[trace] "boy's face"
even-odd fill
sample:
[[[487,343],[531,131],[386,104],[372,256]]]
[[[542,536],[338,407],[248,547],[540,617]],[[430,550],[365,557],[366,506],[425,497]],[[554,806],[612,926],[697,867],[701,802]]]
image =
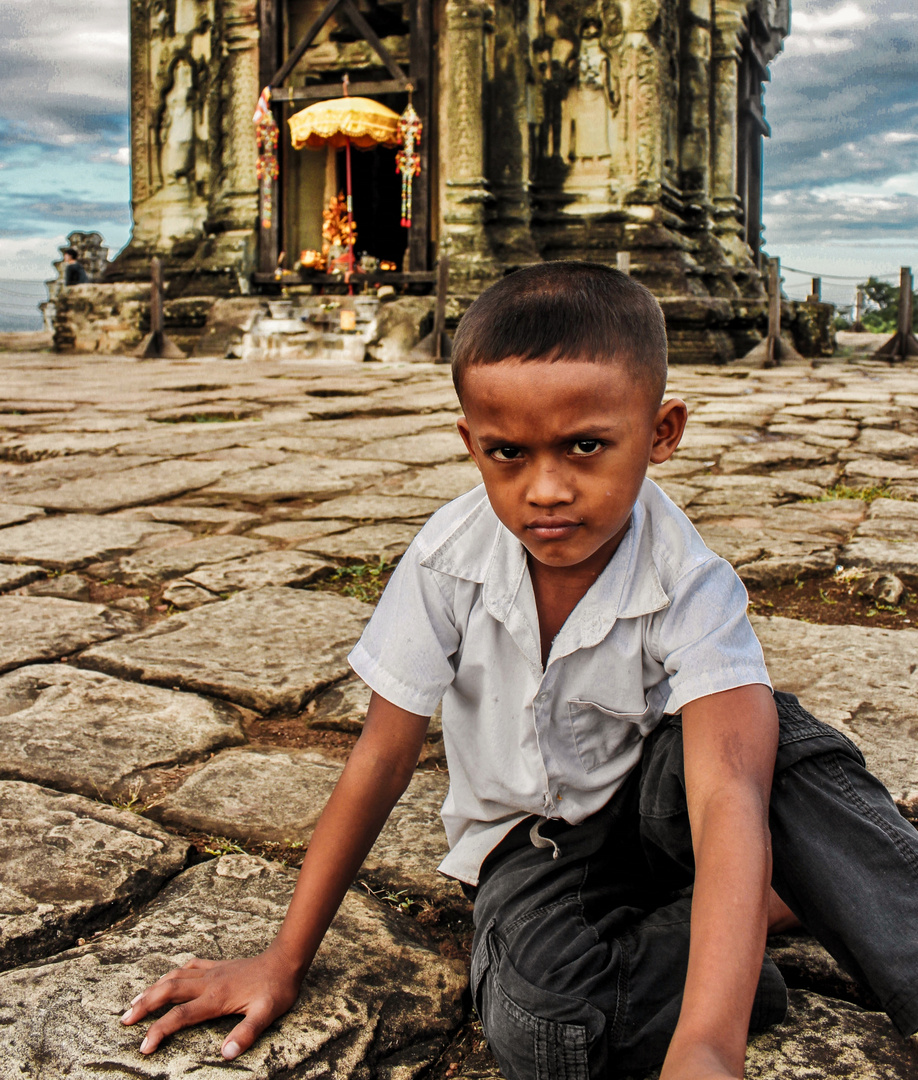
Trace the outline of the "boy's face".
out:
[[[674,398],[656,409],[650,395],[619,363],[511,361],[470,366],[463,375],[462,395],[465,414],[458,422],[459,430],[482,475],[493,510],[536,560],[544,566],[599,574],[609,560],[627,530],[631,514],[649,463],[667,461],[680,441],[687,415],[685,404]]]

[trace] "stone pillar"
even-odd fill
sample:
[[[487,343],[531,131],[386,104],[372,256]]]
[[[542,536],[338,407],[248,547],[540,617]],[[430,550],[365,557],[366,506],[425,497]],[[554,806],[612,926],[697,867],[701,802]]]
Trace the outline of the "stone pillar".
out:
[[[258,0],[224,0],[222,6],[223,35],[220,66],[219,105],[214,122],[220,154],[216,180],[211,197],[209,228],[255,230],[258,213],[258,184],[255,171],[256,153],[252,118],[259,94],[259,23]]]
[[[739,217],[740,205],[737,190],[737,151],[739,134],[738,113],[740,39],[743,31],[742,4],[735,0],[727,4],[717,3],[712,62],[713,103],[711,123],[712,139],[712,189],[715,231],[722,245],[735,256],[747,258]]]
[[[484,111],[485,57],[484,38],[486,21],[493,13],[483,0],[448,0],[446,7],[448,64],[444,98],[445,160],[441,158],[445,182],[444,232],[451,242],[451,276],[455,282],[450,291],[476,291],[498,275],[486,231],[486,208],[492,199],[485,173],[485,118]]]
[[[680,150],[681,186],[688,197],[705,205],[710,199],[711,109],[712,21],[712,0],[689,0],[686,25],[683,38],[681,96],[682,142]]]
[[[151,192],[151,109],[150,104],[151,84],[149,35],[150,26],[147,0],[132,0],[130,10],[130,79],[131,101],[131,182],[134,219],[138,219],[137,206],[148,198]]]

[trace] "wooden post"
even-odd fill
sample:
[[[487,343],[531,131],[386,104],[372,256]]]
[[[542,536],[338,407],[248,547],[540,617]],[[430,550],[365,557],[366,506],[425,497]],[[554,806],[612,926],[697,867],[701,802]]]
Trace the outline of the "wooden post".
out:
[[[630,251],[617,251],[616,264],[618,270],[623,273],[630,276],[631,271],[630,264]]]
[[[912,313],[913,278],[910,267],[900,267],[900,287],[897,332],[874,354],[875,358],[903,361],[909,357],[918,357],[918,340],[911,331]]]
[[[151,277],[150,326],[150,332],[133,355],[141,359],[163,358],[174,359],[184,359],[187,355],[164,333],[164,287],[161,261],[157,255],[152,258]]]
[[[821,303],[821,278],[817,277],[812,278],[811,292],[807,297],[807,303]]]
[[[801,363],[808,362],[793,347],[785,343],[781,337],[781,289],[780,258],[769,258],[768,263],[767,293],[768,297],[768,324],[766,337],[755,346],[743,359],[743,363],[756,366],[771,367],[782,361]]]
[[[856,332],[865,332],[862,321],[864,305],[864,290],[859,286],[856,291],[855,304],[855,316],[852,330]]]

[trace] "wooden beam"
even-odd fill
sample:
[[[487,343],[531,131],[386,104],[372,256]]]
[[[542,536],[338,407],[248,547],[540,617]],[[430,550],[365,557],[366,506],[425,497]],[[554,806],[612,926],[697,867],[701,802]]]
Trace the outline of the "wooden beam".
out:
[[[366,20],[352,0],[340,0],[341,5],[347,13],[354,27],[374,49],[391,75],[396,79],[405,79],[405,74],[385,47],[381,40]]]
[[[338,82],[331,84],[314,84],[310,86],[290,88],[277,88],[272,91],[272,101],[292,104],[334,98],[343,97],[343,85]],[[348,86],[349,95],[354,96],[406,92],[408,79],[396,80],[392,79],[361,82],[350,82]]]
[[[343,3],[343,0],[328,0],[328,2],[303,38],[290,54],[287,59],[270,80],[268,85],[272,87],[281,86],[338,6]]]

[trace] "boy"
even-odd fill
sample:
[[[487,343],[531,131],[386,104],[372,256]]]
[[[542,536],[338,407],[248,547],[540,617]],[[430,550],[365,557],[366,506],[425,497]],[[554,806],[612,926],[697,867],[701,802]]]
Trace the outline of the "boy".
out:
[[[508,1080],[595,1080],[663,1065],[663,1080],[742,1077],[747,1032],[781,1020],[787,999],[779,973],[763,956],[767,930],[801,919],[847,968],[869,983],[904,1035],[918,1028],[918,935],[913,932],[918,880],[918,839],[847,739],[807,715],[790,695],[773,695],[757,642],[746,617],[746,593],[731,567],[707,549],[683,514],[644,476],[649,463],[667,461],[680,442],[687,414],[683,401],[665,401],[666,341],[661,310],[647,289],[613,270],[587,263],[554,263],[519,270],[485,292],[467,311],[453,343],[454,380],[465,413],[457,424],[485,484],[435,513],[404,557],[350,661],[374,692],[363,733],[313,835],[286,920],[267,952],[256,958],[217,963],[195,959],[136,998],[123,1021],[132,1024],[167,1003],[176,1006],[151,1026],[140,1050],[150,1054],[168,1033],[217,1014],[246,1014],[223,1043],[223,1057],[233,1059],[290,1005],[340,901],[415,768],[430,714],[440,698],[451,788],[442,812],[451,850],[441,868],[476,896],[471,988],[483,1028]],[[876,904],[876,881],[883,880],[884,911]]]

